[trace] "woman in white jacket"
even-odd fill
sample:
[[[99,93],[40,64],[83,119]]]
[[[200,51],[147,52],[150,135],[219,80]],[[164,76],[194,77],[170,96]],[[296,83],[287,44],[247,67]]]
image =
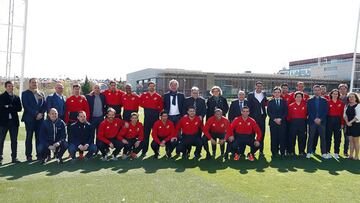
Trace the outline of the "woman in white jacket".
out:
[[[350,144],[350,154],[349,159],[359,160],[359,146],[360,126],[360,101],[358,95],[352,92],[348,94],[348,103],[345,109],[344,114],[344,119],[348,127],[347,130],[349,130],[348,133]]]

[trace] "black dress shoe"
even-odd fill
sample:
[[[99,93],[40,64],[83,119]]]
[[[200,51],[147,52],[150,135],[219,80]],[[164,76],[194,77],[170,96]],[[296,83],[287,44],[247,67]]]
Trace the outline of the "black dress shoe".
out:
[[[13,158],[15,159],[12,159],[12,163],[21,163],[17,158]]]

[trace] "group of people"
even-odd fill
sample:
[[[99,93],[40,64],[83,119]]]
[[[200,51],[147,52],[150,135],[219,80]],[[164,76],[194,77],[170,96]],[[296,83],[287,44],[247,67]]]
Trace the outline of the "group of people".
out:
[[[66,99],[63,93],[63,85],[59,82],[55,87],[55,92],[46,97],[38,88],[38,80],[32,77],[29,81],[29,89],[23,92],[21,99],[13,93],[14,84],[10,81],[5,82],[5,92],[0,95],[0,165],[3,159],[3,148],[6,135],[9,131],[11,143],[11,157],[13,163],[18,163],[17,154],[17,139],[19,127],[18,112],[24,111],[21,119],[25,124],[26,133],[25,152],[27,161],[32,161],[33,138],[35,134],[36,159],[43,164],[55,157],[58,164],[63,162],[64,153],[68,151],[72,162],[82,159],[89,160],[100,152],[103,160],[117,160],[121,152],[121,159],[138,158],[140,151],[143,158],[151,146],[155,159],[160,156],[160,148],[164,148],[166,157],[171,158],[175,151],[176,155],[186,159],[190,157],[192,146],[195,146],[194,157],[199,160],[203,147],[206,153],[206,160],[216,156],[216,148],[219,143],[221,156],[225,159],[237,160],[242,157],[254,162],[256,152],[259,151],[259,156],[264,156],[264,141],[267,116],[269,120],[271,151],[273,158],[298,155],[310,158],[315,153],[319,137],[321,154],[323,159],[339,158],[341,140],[344,136],[344,156],[355,160],[359,160],[360,108],[358,94],[348,92],[347,84],[341,84],[327,95],[325,86],[314,85],[312,89],[314,96],[310,96],[304,92],[304,82],[297,82],[297,91],[289,93],[287,83],[273,88],[272,95],[267,95],[263,90],[263,82],[256,82],[255,90],[247,94],[241,89],[238,93],[238,98],[229,104],[220,87],[214,86],[210,92],[211,96],[206,100],[200,96],[200,88],[192,87],[190,98],[178,91],[179,83],[175,80],[169,81],[169,91],[162,96],[156,92],[156,83],[148,81],[148,91],[138,95],[132,91],[132,85],[126,84],[124,92],[118,89],[116,82],[111,81],[107,90],[101,92],[99,84],[95,84],[91,93],[81,96],[81,87],[78,83],[72,86],[72,95]],[[140,123],[138,111],[141,106],[144,110],[144,121]],[[210,154],[209,141],[213,150]],[[298,153],[295,149],[297,140]],[[246,153],[246,146],[251,149]],[[330,153],[332,145],[334,154]],[[149,144],[151,134],[153,140]]]

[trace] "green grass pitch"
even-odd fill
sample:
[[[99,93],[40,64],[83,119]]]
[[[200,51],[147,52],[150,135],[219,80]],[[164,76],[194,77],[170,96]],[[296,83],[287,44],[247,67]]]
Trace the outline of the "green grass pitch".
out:
[[[246,160],[234,161],[224,161],[219,158],[212,160],[192,160],[184,160],[180,158],[172,160],[161,159],[153,160],[151,149],[144,160],[119,160],[115,162],[104,162],[97,158],[85,163],[81,161],[73,165],[67,160],[62,166],[52,161],[44,166],[36,162],[30,164],[25,162],[24,149],[25,131],[23,125],[20,130],[18,149],[19,159],[24,162],[15,165],[10,163],[10,142],[8,136],[4,151],[4,165],[0,167],[0,202],[359,202],[360,180],[360,162],[343,159],[323,160],[318,156],[312,159],[296,158],[277,159],[272,160],[270,154],[269,130],[267,128],[265,158],[250,162]],[[162,150],[161,155],[165,155]]]

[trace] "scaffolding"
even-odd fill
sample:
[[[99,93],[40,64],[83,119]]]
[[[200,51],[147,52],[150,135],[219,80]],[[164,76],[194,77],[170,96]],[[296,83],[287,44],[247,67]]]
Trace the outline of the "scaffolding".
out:
[[[5,61],[1,65],[2,67],[5,66],[5,76],[6,80],[17,80],[17,75],[20,74],[19,89],[21,94],[23,90],[24,76],[26,35],[27,20],[28,0],[0,0],[0,51],[1,61]],[[20,69],[20,73],[13,70],[15,69]],[[12,78],[12,73],[14,75]]]

